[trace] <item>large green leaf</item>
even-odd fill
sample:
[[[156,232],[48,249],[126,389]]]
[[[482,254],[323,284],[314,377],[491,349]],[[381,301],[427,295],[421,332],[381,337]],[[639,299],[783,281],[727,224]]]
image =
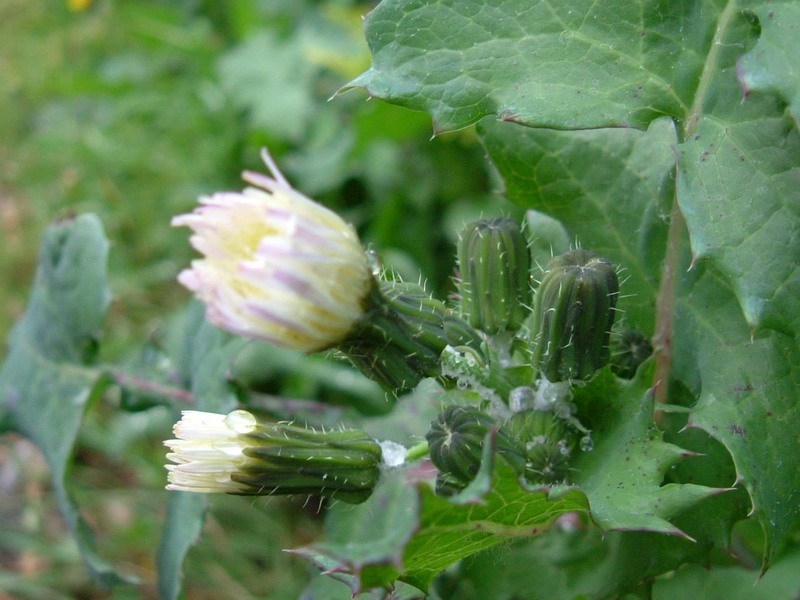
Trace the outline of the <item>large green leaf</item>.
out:
[[[398,469],[386,476],[371,498],[361,506],[335,510],[328,522],[330,539],[296,551],[326,568],[329,573],[344,573],[356,576],[352,583],[354,592],[380,586],[389,587],[397,578],[425,591],[435,575],[461,558],[499,543],[511,536],[532,536],[542,532],[550,522],[564,512],[588,509],[585,496],[576,489],[563,490],[558,497],[549,497],[548,490],[530,491],[522,488],[513,470],[501,459],[494,461],[484,460],[483,476],[462,498],[452,501],[435,495],[428,482],[409,486],[409,481],[419,476],[419,468],[407,470]]]
[[[699,402],[690,417],[690,424],[703,429],[722,443],[732,454],[738,476],[751,496],[754,511],[761,522],[766,534],[766,562],[771,561],[793,524],[800,515],[800,503],[796,500],[800,485],[800,472],[794,459],[800,451],[798,424],[800,420],[800,354],[795,339],[778,332],[765,332],[753,338],[728,284],[713,268],[698,267],[685,276],[676,314],[675,375],[699,395]]]
[[[96,553],[93,532],[78,511],[67,484],[71,456],[86,407],[104,385],[99,371],[92,368],[97,343],[110,299],[106,278],[108,246],[101,223],[96,216],[88,214],[52,226],[45,232],[35,282],[25,315],[12,330],[9,342],[9,355],[0,372],[0,399],[12,415],[16,428],[39,446],[52,471],[53,485],[60,511],[76,539],[86,564],[94,578],[106,586],[126,580]]]
[[[618,379],[606,368],[586,387],[577,389],[575,398],[582,422],[592,430],[595,447],[592,451],[581,453],[574,464],[573,480],[590,498],[592,519],[604,530],[638,530],[659,532],[682,536],[687,535],[667,520],[699,502],[725,490],[694,484],[662,483],[669,469],[691,453],[662,440],[662,433],[653,423],[654,398],[649,388],[653,370],[651,362],[648,368],[641,368],[633,381]]]
[[[678,200],[688,226],[695,261],[706,258],[714,262],[732,284],[751,329],[770,327],[791,335],[800,331],[800,301],[795,291],[800,285],[800,245],[796,242],[800,237],[800,136],[785,113],[783,105],[770,96],[754,93],[742,100],[736,81],[736,60],[742,49],[735,44],[750,43],[750,24],[742,18],[731,22],[720,42],[717,64],[708,81],[710,92],[692,135],[678,147]]]
[[[753,10],[760,20],[761,32],[759,41],[749,53],[741,57],[738,66],[740,82],[747,93],[760,91],[780,94],[788,104],[796,125],[800,128],[800,66],[797,59],[800,54],[800,37],[796,34],[800,26],[800,6],[795,2],[762,2]]]
[[[351,83],[383,99],[431,113],[436,131],[465,127],[486,115],[535,127],[578,129],[619,126],[644,127],[663,114],[672,117],[679,124],[680,208],[685,213],[696,258],[710,257],[730,279],[752,328],[766,326],[789,333],[797,331],[798,305],[791,290],[800,282],[795,266],[800,260],[800,244],[791,243],[800,236],[800,157],[796,130],[774,97],[754,92],[744,99],[736,78],[736,59],[755,45],[758,29],[751,14],[742,12],[753,5],[762,23],[762,42],[741,64],[743,83],[753,89],[781,93],[793,106],[800,83],[790,57],[796,44],[790,30],[798,25],[796,6],[755,2],[742,5],[736,0],[705,2],[650,0],[608,3],[591,0],[531,3],[524,0],[385,0],[367,17],[366,30],[374,65]],[[776,248],[774,240],[785,240],[786,247]]]
[[[669,119],[656,120],[647,132],[632,130],[602,130],[579,132],[565,132],[524,128],[513,124],[484,121],[479,128],[482,141],[503,178],[508,198],[521,206],[543,211],[563,221],[582,246],[605,256],[624,269],[619,307],[624,310],[629,326],[648,332],[652,331],[660,265],[665,249],[666,226],[663,215],[668,212],[673,190],[671,175],[674,163],[674,154],[670,147],[675,141],[674,127]]]
[[[527,125],[565,129],[626,126],[643,128],[660,115],[680,116],[690,113],[697,83],[713,38],[721,2],[673,2],[661,0],[538,2],[510,0],[385,0],[366,18],[366,35],[374,57],[372,67],[349,84],[363,87],[377,97],[432,114],[436,131],[462,128],[489,114]]]
[[[187,389],[191,392],[194,403],[192,409],[212,412],[225,413],[235,408],[236,400],[226,380],[234,357],[246,342],[241,338],[235,338],[205,321],[203,304],[193,303],[173,333],[170,348],[179,375]],[[186,555],[199,536],[202,528],[207,507],[206,495],[187,492],[171,492],[164,527],[157,558],[159,596],[164,600],[174,600],[181,592],[183,563]]]

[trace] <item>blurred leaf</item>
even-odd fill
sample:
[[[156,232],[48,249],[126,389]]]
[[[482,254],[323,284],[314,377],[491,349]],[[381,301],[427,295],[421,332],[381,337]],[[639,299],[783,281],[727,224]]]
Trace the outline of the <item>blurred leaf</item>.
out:
[[[372,496],[364,503],[355,507],[338,505],[333,507],[327,521],[328,540],[293,551],[333,573],[342,573],[355,576],[351,583],[353,595],[377,587],[386,587],[396,580],[402,569],[403,550],[417,527],[420,501],[415,488],[407,484],[402,469],[394,469],[384,473]]]
[[[219,61],[219,74],[222,85],[235,104],[246,111],[253,126],[264,129],[276,136],[286,140],[299,140],[315,113],[314,100],[311,87],[316,66],[304,60],[300,41],[293,37],[282,40],[272,31],[264,30],[250,36],[246,41],[228,51]]]
[[[766,92],[778,94],[787,102],[797,128],[800,128],[800,69],[797,62],[797,57],[800,53],[800,37],[796,34],[800,26],[800,6],[795,2],[765,2],[761,1],[747,3],[757,5],[752,11],[758,16],[761,29],[759,41],[751,51],[738,60],[738,74],[739,80],[747,95],[752,92]]]
[[[694,566],[689,566],[675,573],[672,577],[658,581],[654,585],[652,595],[653,600],[670,600],[689,597],[707,600],[794,600],[800,596],[800,581],[797,576],[800,571],[800,552],[795,550],[776,562],[769,572],[760,578],[758,572],[740,567],[714,567],[710,569]]]
[[[540,273],[545,269],[548,263],[553,257],[567,252],[571,246],[569,234],[561,222],[547,214],[534,209],[530,209],[525,212],[525,231],[527,235],[533,264]]]
[[[543,211],[565,223],[582,247],[603,255],[624,270],[620,276],[623,281],[618,307],[625,311],[626,326],[649,332],[653,329],[659,267],[664,255],[666,236],[665,214],[673,191],[671,172],[674,167],[674,154],[670,147],[675,141],[674,127],[668,119],[655,121],[646,132],[631,130],[602,130],[571,132],[524,128],[513,124],[483,122],[479,129],[482,141],[504,181],[508,198],[520,206]]]
[[[172,492],[167,507],[167,514],[157,557],[158,573],[158,591],[160,600],[173,600],[180,595],[183,576],[183,562],[190,548],[197,540],[202,530],[208,503],[205,495],[186,492]]]
[[[219,413],[227,413],[235,407],[236,401],[228,383],[228,376],[234,357],[247,342],[242,338],[235,338],[205,321],[205,306],[195,301],[187,311],[179,326],[172,333],[170,344],[175,363],[187,387],[191,391],[194,403],[191,409]],[[197,539],[202,528],[207,505],[206,495],[189,492],[171,492],[164,527],[157,558],[159,595],[162,600],[174,600],[181,593],[183,562],[188,551]]]
[[[349,583],[352,577],[343,575],[341,580],[320,575],[314,578],[311,583],[304,591],[298,600],[353,600],[353,595]],[[409,585],[401,582],[396,582],[390,595],[391,600],[426,600],[429,596]],[[357,595],[358,600],[388,600],[384,590],[375,590]]]
[[[97,342],[110,300],[106,279],[108,244],[101,223],[95,215],[88,214],[52,226],[45,232],[35,282],[25,314],[12,331],[9,342],[9,355],[0,372],[0,394],[4,407],[12,413],[17,428],[38,445],[51,468],[54,488],[60,511],[75,537],[88,569],[101,584],[109,586],[130,579],[119,574],[96,553],[93,533],[88,524],[80,515],[67,484],[71,456],[86,407],[100,392],[105,384],[98,371],[90,367],[95,358]]]
[[[425,379],[413,391],[398,398],[397,404],[389,414],[376,418],[369,419],[358,424],[372,437],[379,440],[389,440],[409,447],[417,444],[424,440],[424,435],[428,430],[432,421],[437,417],[445,401],[444,392],[439,384],[433,379]]]
[[[337,406],[352,407],[362,414],[373,416],[387,414],[394,405],[394,400],[387,395],[378,384],[364,377],[348,364],[336,361],[325,355],[308,355],[280,348],[266,342],[248,341],[237,354],[231,365],[230,377],[251,391],[269,393],[279,391],[284,395]]]
[[[109,374],[121,390],[120,405],[124,410],[133,411],[140,411],[173,401],[175,392],[188,398],[189,393],[183,394],[183,390],[172,388],[170,365],[168,357],[158,345],[152,341],[148,341],[143,347],[139,349],[118,369],[112,369]]]

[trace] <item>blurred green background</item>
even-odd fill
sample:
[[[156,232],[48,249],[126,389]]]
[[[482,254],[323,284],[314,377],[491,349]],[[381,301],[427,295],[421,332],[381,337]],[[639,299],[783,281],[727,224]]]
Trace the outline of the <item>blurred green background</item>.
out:
[[[374,3],[345,0],[95,0],[2,0],[0,14],[0,336],[6,340],[10,326],[23,313],[42,231],[50,222],[90,210],[100,215],[112,244],[110,275],[115,298],[101,349],[104,360],[116,361],[161,333],[172,314],[184,307],[189,295],[175,283],[175,276],[192,258],[187,232],[170,228],[171,216],[191,210],[199,194],[240,187],[241,169],[259,169],[258,148],[268,146],[291,181],[300,190],[339,211],[356,225],[365,243],[375,246],[387,266],[416,281],[419,272],[442,298],[451,291],[453,243],[462,224],[480,215],[518,214],[496,191],[498,186],[472,129],[432,139],[429,117],[371,100],[359,89],[331,98],[347,81],[370,65],[360,21]],[[155,598],[155,556],[165,503],[162,443],[177,415],[163,406],[144,412],[122,413],[113,394],[91,408],[78,446],[73,477],[80,507],[98,532],[100,552],[143,583],[106,592],[91,583],[54,504],[47,467],[35,447],[14,434],[0,437],[0,598]],[[215,498],[202,540],[188,555],[186,598],[293,598],[299,596],[312,572],[304,562],[280,551],[311,541],[320,532],[316,509],[297,501]],[[273,393],[313,394],[315,389],[286,374],[273,381]]]

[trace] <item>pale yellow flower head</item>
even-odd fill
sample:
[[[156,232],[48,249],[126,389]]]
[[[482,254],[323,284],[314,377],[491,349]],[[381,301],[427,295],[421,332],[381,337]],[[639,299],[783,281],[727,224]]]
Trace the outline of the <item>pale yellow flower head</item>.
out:
[[[369,290],[371,274],[368,259],[352,226],[331,211],[293,189],[281,173],[265,149],[261,155],[272,176],[251,172],[243,173],[244,180],[252,185],[241,192],[223,192],[199,198],[201,205],[193,213],[174,217],[172,225],[189,226],[194,232],[190,240],[195,249],[205,256],[179,275],[179,281],[207,305],[206,317],[215,325],[243,336],[270,341],[282,347],[310,352],[326,349],[343,340],[363,313],[363,301]]]
[[[248,412],[241,410],[234,411],[227,415],[188,410],[183,412],[181,420],[173,427],[173,432],[177,439],[164,441],[170,451],[166,458],[176,464],[167,465],[169,484],[166,489],[172,490],[211,493],[217,492],[242,493],[248,490],[248,486],[232,480],[231,475],[239,471],[249,459],[243,454],[246,444],[239,435],[249,433],[255,426],[255,418]]]

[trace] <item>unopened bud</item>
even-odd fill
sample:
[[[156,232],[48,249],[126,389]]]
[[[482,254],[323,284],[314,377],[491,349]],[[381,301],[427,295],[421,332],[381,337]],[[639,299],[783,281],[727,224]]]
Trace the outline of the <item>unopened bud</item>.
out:
[[[574,437],[566,422],[549,411],[533,410],[524,410],[513,415],[503,426],[501,431],[523,455],[525,460],[524,473],[526,480],[530,483],[542,483],[549,484],[563,481],[567,477],[569,459]]]
[[[437,493],[444,495],[451,495],[462,489],[472,481],[480,468],[486,436],[492,429],[499,429],[499,424],[495,419],[477,409],[463,406],[451,406],[439,414],[436,420],[431,423],[431,428],[426,435],[431,460],[440,472],[437,482]],[[510,439],[501,431],[497,432],[495,440],[497,452],[506,458],[519,473],[524,467],[524,459],[522,454]]]
[[[356,504],[367,500],[378,480],[381,449],[376,441],[359,431],[344,431],[328,432],[261,420],[246,410],[236,410],[226,415],[196,411],[184,411],[182,418],[174,427],[176,439],[165,441],[170,450],[166,457],[175,464],[168,465],[170,490],[210,493],[219,492],[246,495],[321,495]]]
[[[460,272],[460,304],[462,313],[472,326],[491,334],[504,330],[514,331],[519,328],[525,317],[530,300],[530,256],[526,240],[519,223],[512,219],[501,218],[490,220],[481,220],[470,224],[462,234],[458,247],[458,260]]]
[[[431,423],[431,428],[426,435],[431,461],[443,473],[465,485],[475,477],[481,464],[483,443],[487,433],[499,425],[492,417],[476,409],[462,406],[451,406],[439,414],[436,420]]]
[[[640,365],[652,354],[653,350],[651,343],[639,330],[625,330],[618,336],[612,336],[611,345],[611,369],[618,376],[625,379],[632,379]]]
[[[588,379],[595,371],[609,362],[609,333],[615,317],[615,308],[619,290],[617,277],[614,266],[607,260],[595,254],[582,249],[575,249],[555,258],[548,265],[535,297],[532,332],[534,345],[533,362],[551,382],[572,379]]]

